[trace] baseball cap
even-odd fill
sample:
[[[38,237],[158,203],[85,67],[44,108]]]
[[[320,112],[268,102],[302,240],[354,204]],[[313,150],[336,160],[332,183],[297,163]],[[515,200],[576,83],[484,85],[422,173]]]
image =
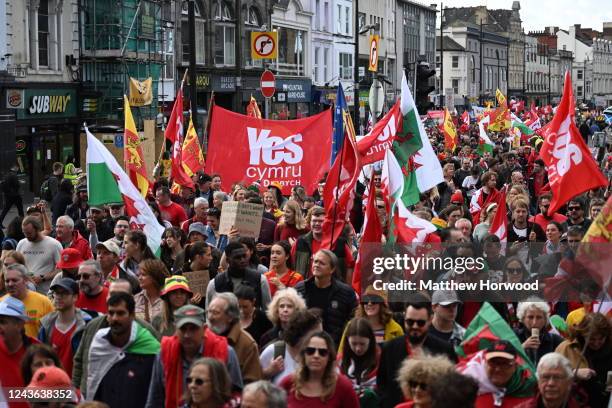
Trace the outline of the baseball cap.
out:
[[[59,388],[70,387],[72,386],[70,378],[66,372],[60,368],[55,366],[45,366],[37,369],[27,387],[28,388]]]
[[[160,292],[160,296],[163,296],[171,292],[178,290],[183,290],[187,292],[192,296],[192,292],[189,286],[188,281],[186,277],[181,275],[174,275],[165,279],[165,282],[162,291]]]
[[[464,200],[462,192],[460,190],[456,190],[451,196],[450,201],[452,203],[459,203],[463,204]]]
[[[82,184],[78,186],[77,187],[76,191],[79,192],[88,192],[88,189],[86,184]]]
[[[188,236],[193,232],[197,232],[207,237],[209,235],[206,233],[206,229],[203,223],[199,222],[194,222],[190,226],[189,225]]]
[[[174,312],[174,316],[176,321],[176,328],[179,328],[188,323],[190,323],[200,327],[204,325],[205,321],[205,313],[204,309],[194,305],[186,305],[181,307]]]
[[[122,255],[121,254],[121,250],[117,244],[111,239],[110,239],[103,242],[98,243],[95,248],[97,249],[101,247],[118,256]]]
[[[511,360],[514,360],[517,355],[517,351],[512,344],[505,340],[498,340],[490,345],[486,350],[485,357],[486,360],[489,360],[493,358],[503,358]]]
[[[432,299],[431,301],[432,305],[438,305],[447,306],[456,303],[461,303],[455,291],[453,290],[437,290],[432,293]]]
[[[50,288],[51,292],[57,288],[62,288],[70,292],[74,295],[79,293],[79,290],[78,285],[76,281],[70,278],[62,278],[57,281],[57,282],[53,284]]]
[[[71,269],[78,268],[83,261],[83,259],[80,253],[77,249],[73,248],[66,248],[61,251],[59,262],[55,265],[59,269]]]
[[[25,307],[24,303],[20,300],[11,296],[7,296],[4,300],[0,302],[0,316],[7,316],[17,318],[27,322],[30,318],[26,315],[25,311]]]

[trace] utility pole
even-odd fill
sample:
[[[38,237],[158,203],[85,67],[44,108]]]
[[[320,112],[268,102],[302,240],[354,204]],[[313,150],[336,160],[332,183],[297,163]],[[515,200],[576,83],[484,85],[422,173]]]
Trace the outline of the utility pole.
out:
[[[355,42],[354,49],[354,90],[354,127],[356,130],[360,129],[359,124],[359,56],[359,33],[360,29],[359,24],[359,0],[355,0],[353,4],[355,9],[354,30],[354,38]]]
[[[242,52],[241,48],[243,44],[241,37],[242,30],[240,29],[244,26],[242,15],[242,0],[236,0],[235,5],[236,26],[235,35],[235,64],[236,74],[235,85],[236,101],[235,112],[241,113],[242,105],[242,96],[241,92],[242,80],[241,76],[242,58]],[[245,40],[250,42],[250,38]]]
[[[444,16],[444,10],[443,3],[441,3],[441,8],[440,31],[440,63],[441,61],[440,68],[440,78],[439,93],[441,101],[444,101],[444,58],[443,29],[445,17]]]
[[[480,21],[480,71],[479,69],[480,77],[479,92],[480,106],[483,106],[483,23],[481,18]]]
[[[194,129],[198,130],[197,100],[196,61],[196,55],[197,49],[196,45],[195,24],[195,4],[194,0],[188,0],[188,20],[189,30],[188,32],[190,48],[189,61],[189,80],[190,100],[191,118],[193,121]]]

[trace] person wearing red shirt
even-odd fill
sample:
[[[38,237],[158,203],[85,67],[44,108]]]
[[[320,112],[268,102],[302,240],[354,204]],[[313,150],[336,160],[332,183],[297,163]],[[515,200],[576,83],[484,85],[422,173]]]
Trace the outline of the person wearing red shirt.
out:
[[[567,217],[561,214],[555,212],[550,218],[547,214],[553,196],[549,193],[544,193],[539,198],[539,205],[540,213],[532,217],[530,217],[529,221],[537,224],[545,231],[548,224],[552,221],[557,222],[565,227],[566,227],[566,223]]]
[[[289,241],[297,239],[300,236],[307,233],[308,229],[306,221],[303,216],[300,206],[295,200],[290,200],[284,205],[283,217],[276,226],[274,233],[274,240],[277,241],[285,240]]]
[[[268,279],[271,295],[273,297],[277,290],[284,289],[287,287],[293,287],[299,282],[303,280],[303,276],[296,272],[290,269],[291,263],[290,252],[291,254],[291,247],[287,241],[280,241],[273,244],[271,248],[270,265],[270,270],[263,275]]]
[[[163,186],[158,188],[156,192],[156,197],[162,218],[172,224],[172,226],[179,228],[182,223],[188,219],[187,215],[183,207],[180,205],[171,201],[170,192],[168,187]]]
[[[24,303],[18,299],[10,296],[5,298],[0,304],[0,368],[0,383],[3,389],[1,392],[6,393],[9,387],[24,387],[24,382],[21,372],[21,361],[27,349],[31,344],[38,343],[36,339],[29,337],[25,335],[25,322],[29,319],[26,314]],[[9,403],[8,406],[12,408],[19,407],[28,407],[28,403]],[[4,395],[5,399],[9,396]]]
[[[204,225],[207,225],[207,214],[209,207],[208,201],[205,198],[199,197],[194,200],[193,208],[194,212],[194,216],[186,221],[182,222],[181,227],[185,234],[188,234],[190,225],[196,222],[200,222]]]
[[[74,230],[74,222],[70,216],[64,215],[59,217],[56,222],[56,239],[61,243],[63,248],[73,248],[78,250],[83,260],[92,259],[93,257],[92,251],[87,239],[82,236],[78,230]]]
[[[101,265],[98,261],[88,260],[83,263],[79,268],[78,274],[78,278],[80,293],[76,305],[79,308],[87,311],[91,311],[103,314],[107,313],[107,304],[108,288],[103,285],[103,277]]]

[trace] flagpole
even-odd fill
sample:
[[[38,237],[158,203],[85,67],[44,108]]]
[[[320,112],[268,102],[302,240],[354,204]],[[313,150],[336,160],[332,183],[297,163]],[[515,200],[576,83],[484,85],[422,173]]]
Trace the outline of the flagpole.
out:
[[[335,236],[334,238],[336,219],[337,215],[338,201],[340,179],[342,172],[342,166],[344,158],[344,154],[346,145],[343,139],[342,150],[341,148],[339,167],[338,175],[336,185],[334,212],[332,224],[331,235],[332,233],[330,244],[330,250],[333,250],[335,241]],[[346,113],[342,112],[343,124],[345,124],[345,120],[348,127],[353,125],[346,120]],[[345,129],[345,134],[347,133],[347,129]],[[346,141],[350,143],[352,141]],[[350,132],[349,135],[350,138]]]

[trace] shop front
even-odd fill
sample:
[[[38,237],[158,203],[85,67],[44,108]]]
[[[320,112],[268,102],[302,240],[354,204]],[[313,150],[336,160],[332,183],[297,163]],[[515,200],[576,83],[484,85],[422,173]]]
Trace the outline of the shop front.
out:
[[[270,115],[268,116],[272,119],[284,120],[289,119],[297,119],[307,117],[311,114],[312,95],[312,82],[310,78],[302,79],[286,79],[277,77],[276,82],[276,92],[272,99]]]
[[[7,106],[12,106],[15,112],[15,146],[16,160],[25,183],[24,190],[28,192],[34,192],[35,196],[45,178],[52,173],[52,166],[55,161],[64,163],[76,159],[77,164],[79,159],[79,133],[80,125],[78,115],[78,94],[76,85],[70,84],[56,84],[36,85],[32,84],[19,88],[10,88],[6,90]]]

